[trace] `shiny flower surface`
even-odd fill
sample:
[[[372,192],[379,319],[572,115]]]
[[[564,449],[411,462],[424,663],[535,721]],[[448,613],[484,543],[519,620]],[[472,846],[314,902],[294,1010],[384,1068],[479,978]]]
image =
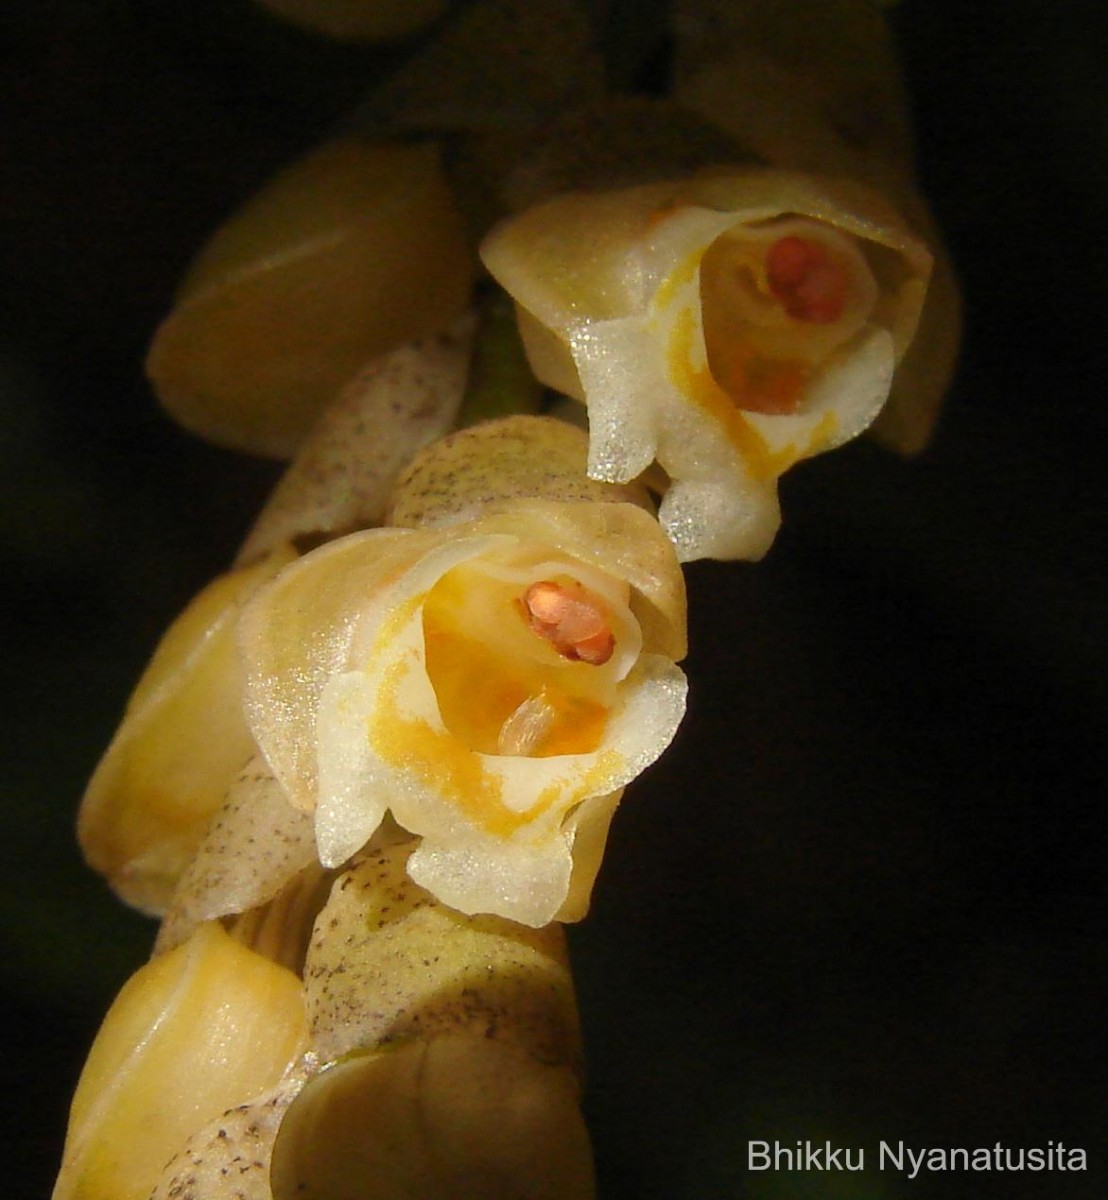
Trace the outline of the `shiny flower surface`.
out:
[[[485,264],[516,300],[530,361],[542,381],[587,402],[590,428],[589,474],[598,479],[629,481],[657,461],[671,480],[659,515],[681,557],[756,558],[766,551],[780,522],[775,481],[794,462],[845,442],[867,428],[885,403],[897,363],[915,334],[932,258],[876,193],[853,184],[767,169],[728,169],[620,191],[566,194],[497,226],[481,248]]]
[[[684,711],[685,680],[673,661],[684,654],[684,602],[677,562],[651,517],[631,504],[518,502],[474,521],[431,529],[378,529],[331,542],[283,573],[243,612],[239,637],[247,665],[247,715],[259,747],[294,805],[313,812],[321,862],[335,867],[363,846],[390,810],[400,825],[424,839],[409,861],[410,875],[440,900],[466,913],[494,912],[533,926],[582,913],[603,846],[603,831],[624,785],[654,760],[669,743]]]

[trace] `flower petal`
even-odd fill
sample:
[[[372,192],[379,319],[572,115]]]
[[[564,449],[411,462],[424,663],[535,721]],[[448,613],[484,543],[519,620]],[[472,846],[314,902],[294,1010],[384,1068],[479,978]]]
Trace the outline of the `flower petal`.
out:
[[[243,613],[237,626],[240,651],[247,666],[244,700],[247,718],[267,763],[294,806],[306,811],[314,810],[318,785],[316,746],[316,716],[324,687],[331,676],[346,669],[356,627],[354,617],[366,608],[384,583],[399,576],[423,552],[438,542],[433,535],[394,530],[372,530],[327,544],[299,561],[310,563],[306,569],[286,569]]]

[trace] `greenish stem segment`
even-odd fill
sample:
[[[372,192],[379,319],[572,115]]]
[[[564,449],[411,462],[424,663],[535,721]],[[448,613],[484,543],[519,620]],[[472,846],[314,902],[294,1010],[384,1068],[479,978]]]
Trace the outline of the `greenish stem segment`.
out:
[[[501,289],[497,288],[484,299],[474,347],[468,384],[457,421],[457,428],[465,428],[485,421],[512,415],[538,413],[542,405],[543,388],[531,371],[520,339],[512,299]]]

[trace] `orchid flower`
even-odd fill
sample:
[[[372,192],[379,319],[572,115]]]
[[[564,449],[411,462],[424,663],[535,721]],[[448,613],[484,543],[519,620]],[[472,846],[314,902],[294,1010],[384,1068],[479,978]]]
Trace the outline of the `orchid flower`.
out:
[[[584,477],[585,437],[578,429],[545,418],[517,417],[489,423],[432,445],[412,460],[388,506],[392,525],[337,538],[297,560],[286,547],[212,585],[168,634],[91,786],[81,813],[82,841],[90,858],[130,901],[162,913],[186,866],[190,876],[227,878],[222,842],[268,821],[282,852],[230,891],[268,901],[314,856],[327,869],[339,867],[371,839],[387,813],[423,841],[409,863],[414,879],[459,911],[496,913],[533,926],[584,915],[610,820],[624,787],[667,748],[684,712],[686,683],[676,663],[685,653],[683,584],[675,554],[637,492],[591,481]],[[196,921],[226,914],[227,909],[200,908],[162,944],[175,944]],[[291,820],[292,810],[311,815],[313,835]],[[223,803],[222,815],[205,842],[205,828]]]
[[[683,561],[702,557],[757,558],[767,550],[780,522],[775,481],[791,464],[855,437],[873,421],[887,397],[896,365],[912,341],[925,293],[932,256],[876,193],[842,182],[753,167],[715,170],[677,181],[607,192],[568,193],[506,220],[487,237],[480,251],[488,269],[515,299],[530,360],[540,380],[588,404],[590,431],[588,474],[597,479],[630,481],[657,461],[670,478],[659,516]]]
[[[381,529],[348,536],[315,550],[282,574],[245,610],[240,622],[240,645],[247,671],[246,712],[257,743],[293,805],[313,813],[320,861],[336,867],[368,841],[388,811],[406,829],[423,837],[409,865],[413,878],[441,900],[465,913],[492,912],[538,927],[559,916],[570,897],[578,832],[608,820],[623,788],[667,747],[684,711],[685,679],[673,660],[681,637],[674,614],[645,628],[637,613],[656,605],[666,584],[638,568],[661,535],[650,517],[632,504],[519,502],[473,521],[430,529]]]
[[[760,557],[780,524],[776,482],[791,465],[860,434],[878,417],[918,328],[932,254],[877,192],[776,152],[821,141],[823,108],[839,112],[851,88],[832,72],[815,102],[798,92],[783,141],[758,89],[731,107],[727,47],[715,62],[703,46],[723,18],[713,0],[682,0],[675,31],[677,100],[605,97],[605,69],[584,11],[555,0],[482,0],[466,5],[259,0],[289,21],[349,39],[403,36],[443,17],[439,29],[361,108],[357,128],[292,165],[219,230],[198,257],[152,345],[147,370],[162,402],[181,423],[220,443],[294,460],[229,572],[197,597],[160,644],[81,805],[80,838],[88,858],[128,902],[164,917],[151,960],[124,988],[102,1027],[77,1090],[55,1200],[287,1200],[591,1198],[596,1184],[579,1103],[583,1052],[562,923],[584,917],[623,789],[670,746],[686,708],[684,560]],[[508,209],[481,247],[513,336],[510,295],[528,358],[485,363],[468,220],[485,228]],[[586,404],[590,434],[568,423],[516,413],[538,403],[538,380]],[[701,167],[743,143],[764,165]],[[763,8],[744,5],[727,30],[762,30]],[[508,26],[515,36],[496,65],[482,53]],[[893,123],[888,147],[906,170],[902,128]],[[750,79],[781,79],[781,64],[751,65]],[[847,29],[873,34],[846,0]],[[911,436],[931,419],[907,407]]]

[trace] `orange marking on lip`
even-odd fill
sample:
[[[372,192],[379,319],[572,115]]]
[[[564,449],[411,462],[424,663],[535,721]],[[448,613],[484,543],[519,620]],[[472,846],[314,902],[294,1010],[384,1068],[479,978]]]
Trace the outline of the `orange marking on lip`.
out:
[[[741,410],[772,415],[792,415],[800,409],[808,373],[800,364],[775,361],[757,356],[749,347],[730,346],[722,364],[717,363],[716,378],[723,390],[730,395],[735,405]]]
[[[720,424],[728,439],[747,464],[753,476],[760,481],[776,478],[799,457],[791,447],[775,454],[758,432],[744,417],[732,396],[722,388],[712,375],[707,364],[699,368],[694,368],[691,361],[694,327],[692,310],[685,310],[675,322],[668,355],[671,377],[679,390]]]
[[[422,782],[453,803],[481,828],[496,836],[507,837],[534,817],[534,812],[526,814],[513,812],[504,802],[502,781],[492,772],[486,771],[480,757],[464,746],[449,732],[433,728],[427,721],[402,715],[398,703],[398,691],[405,664],[399,663],[389,668],[382,682],[378,703],[369,720],[369,738],[376,753],[393,767],[410,771]]]
[[[803,446],[789,444],[774,452],[758,431],[743,415],[743,407],[713,376],[707,364],[698,368],[693,366],[691,356],[695,331],[693,311],[685,310],[675,322],[669,346],[668,362],[672,383],[690,400],[716,420],[735,449],[744,460],[754,478],[760,481],[776,478],[801,458],[830,444],[837,426],[835,412],[826,412]]]

